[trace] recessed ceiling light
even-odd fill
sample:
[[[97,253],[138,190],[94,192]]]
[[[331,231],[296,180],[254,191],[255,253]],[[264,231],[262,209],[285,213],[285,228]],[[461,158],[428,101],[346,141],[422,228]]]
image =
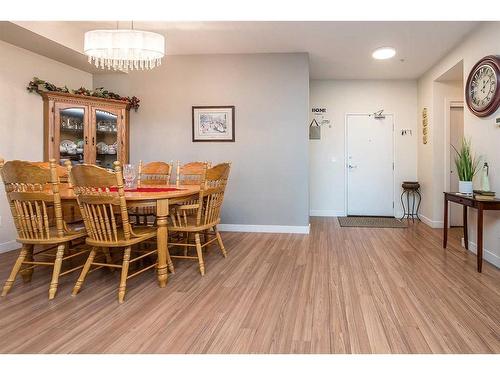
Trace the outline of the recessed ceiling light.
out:
[[[382,48],[377,48],[372,54],[372,58],[379,60],[389,59],[395,56],[396,55],[396,51],[394,48],[390,47],[380,47]]]

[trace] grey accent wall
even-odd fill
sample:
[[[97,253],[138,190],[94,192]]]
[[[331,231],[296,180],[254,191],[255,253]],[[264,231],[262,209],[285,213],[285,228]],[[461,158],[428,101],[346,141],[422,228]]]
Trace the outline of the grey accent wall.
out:
[[[202,55],[190,56],[167,56],[161,67],[150,71],[125,74],[94,74],[94,87],[104,87],[124,95],[135,95],[141,99],[141,108],[131,114],[131,161],[176,160],[183,162],[197,160],[232,161],[232,169],[221,221],[226,224],[275,225],[305,226],[309,223],[308,158],[309,65],[307,53],[289,54]],[[199,105],[235,105],[236,143],[192,143],[191,138],[191,107]]]

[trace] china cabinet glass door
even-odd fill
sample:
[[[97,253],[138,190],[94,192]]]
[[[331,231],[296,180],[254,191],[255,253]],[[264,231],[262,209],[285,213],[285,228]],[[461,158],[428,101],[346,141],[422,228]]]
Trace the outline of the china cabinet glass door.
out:
[[[109,108],[93,108],[93,124],[95,131],[95,164],[105,168],[112,169],[114,161],[119,160],[119,155],[120,149],[119,145],[120,139],[120,113],[118,110]]]
[[[87,107],[83,106],[73,106],[60,103],[55,106],[55,113],[54,146],[53,155],[63,166],[66,160],[70,160],[73,165],[80,164],[87,161],[86,148],[85,142],[88,143],[87,128]]]

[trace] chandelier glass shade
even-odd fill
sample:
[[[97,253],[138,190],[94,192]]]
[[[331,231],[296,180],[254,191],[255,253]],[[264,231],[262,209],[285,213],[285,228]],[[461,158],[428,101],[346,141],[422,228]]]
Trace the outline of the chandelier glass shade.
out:
[[[88,57],[89,62],[99,68],[111,70],[124,70],[122,71],[152,69],[160,65],[161,61],[165,54],[165,40],[164,36],[156,33],[146,31],[125,29],[110,30],[94,30],[86,32],[84,38],[84,52]]]

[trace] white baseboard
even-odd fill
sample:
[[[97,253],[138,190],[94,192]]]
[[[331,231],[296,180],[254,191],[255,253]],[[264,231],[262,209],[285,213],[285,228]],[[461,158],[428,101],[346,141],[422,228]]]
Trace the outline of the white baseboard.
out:
[[[419,214],[421,221],[432,228],[443,228],[443,221],[435,221],[431,220],[425,216],[421,214]]]
[[[272,225],[255,225],[233,224],[220,224],[216,226],[220,231],[233,232],[252,232],[275,233],[292,233],[309,234],[310,230],[310,225],[304,226],[294,226]]]
[[[310,212],[310,216],[329,217],[342,217],[346,216],[346,212],[345,211],[333,210],[312,210],[311,208]]]
[[[272,225],[254,225],[232,224],[220,224],[217,226],[220,231],[231,232],[251,232],[274,233],[289,233],[310,234],[310,225],[304,226],[294,226]],[[20,244],[15,240],[2,243],[0,243],[0,253],[6,252],[20,248]]]
[[[0,243],[0,253],[2,253],[6,252],[20,248],[20,244],[17,241],[13,240],[12,241],[4,242],[5,243]]]
[[[492,264],[498,268],[500,268],[500,257],[492,252],[488,250],[483,247],[483,259]],[[469,248],[468,250],[475,254],[477,254],[477,246],[475,242],[469,241]],[[465,246],[464,239],[462,236],[461,243],[464,248]]]

